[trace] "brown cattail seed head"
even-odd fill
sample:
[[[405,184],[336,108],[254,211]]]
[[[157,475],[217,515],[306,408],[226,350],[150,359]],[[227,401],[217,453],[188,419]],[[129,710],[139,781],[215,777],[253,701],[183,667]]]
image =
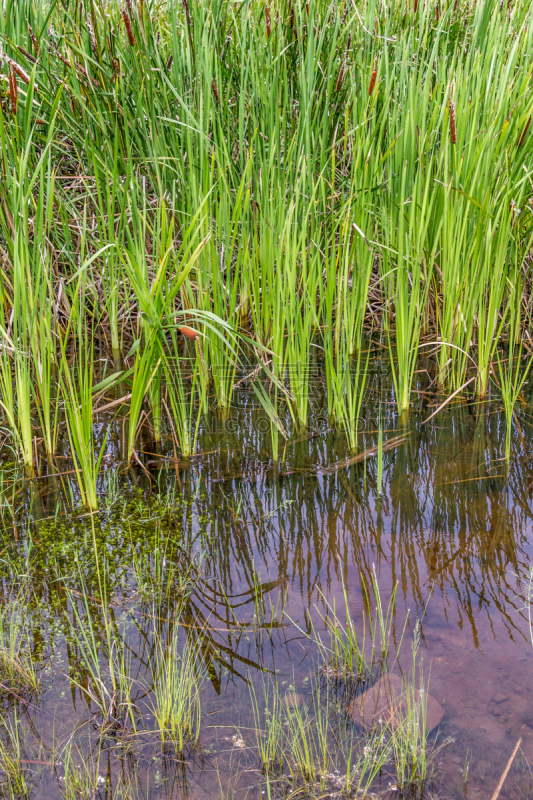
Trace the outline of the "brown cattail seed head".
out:
[[[436,21],[438,23],[440,19],[440,12],[439,3],[437,2],[435,7],[435,11]]]
[[[414,14],[416,14],[418,9],[418,0],[414,0]]]
[[[127,10],[123,8],[122,15],[127,35],[130,45],[133,46],[135,45],[135,39],[133,31],[130,17]]]
[[[18,88],[16,78],[16,73],[12,62],[10,62],[9,81],[9,93],[11,109],[12,113],[16,115],[18,100]]]
[[[371,76],[369,88],[369,95],[372,95],[373,92],[375,87],[378,72],[377,69],[374,69]]]
[[[33,56],[26,50],[20,46],[17,46],[17,48],[21,54],[25,56],[31,63],[37,63],[37,58]]]
[[[270,10],[268,4],[266,4],[265,7],[265,18],[266,28],[267,38],[270,38],[271,32],[271,25]]]
[[[294,6],[292,6],[291,11],[291,15],[290,19],[291,23],[291,26],[295,39],[298,39],[298,36],[296,27],[296,23]]]
[[[28,23],[28,29],[31,41],[35,51],[36,52],[38,56],[40,52],[39,44],[34,32],[31,26]]]
[[[217,102],[218,103],[220,102],[220,98],[214,79],[212,81],[212,89],[215,99]]]
[[[27,86],[29,84],[30,78],[24,70],[14,61],[8,58],[7,60],[9,64],[10,68],[10,72],[13,70],[15,74],[19,76]]]
[[[457,139],[456,132],[456,115],[455,104],[451,99],[449,103],[450,125],[450,130],[451,140],[452,144],[456,144]]]
[[[180,333],[184,335],[187,339],[198,341],[200,338],[200,333],[195,330],[187,326],[183,326],[179,329]]]

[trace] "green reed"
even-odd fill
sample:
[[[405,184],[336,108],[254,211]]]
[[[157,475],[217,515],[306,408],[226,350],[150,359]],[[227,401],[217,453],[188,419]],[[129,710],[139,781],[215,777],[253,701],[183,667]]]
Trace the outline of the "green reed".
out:
[[[168,641],[163,641],[155,626],[154,631],[155,652],[152,695],[152,707],[162,742],[174,742],[179,752],[183,752],[186,745],[194,745],[198,740],[200,731],[201,713],[200,693],[203,680],[202,665],[196,654],[187,644],[180,655],[178,648],[178,634],[179,628],[176,624],[171,630]]]
[[[296,429],[308,425],[311,346],[323,347],[329,414],[344,424],[349,450],[357,449],[355,424],[365,381],[347,382],[347,358],[358,358],[364,335],[380,330],[388,341],[398,411],[410,408],[420,344],[438,343],[438,387],[451,392],[464,386],[474,368],[478,397],[486,394],[498,342],[512,324],[519,338],[529,305],[529,254],[533,229],[530,152],[533,110],[530,57],[533,23],[526,0],[505,8],[496,3],[448,0],[433,2],[403,9],[367,0],[358,8],[325,2],[272,3],[268,10],[260,0],[245,0],[237,9],[222,2],[144,4],[124,10],[118,2],[81,2],[71,6],[8,0],[0,26],[3,84],[0,131],[1,398],[4,416],[29,475],[34,470],[36,439],[49,460],[56,451],[61,414],[55,388],[65,325],[74,304],[81,269],[85,282],[83,321],[88,343],[103,342],[115,353],[135,347],[126,457],[135,460],[138,429],[147,425],[156,444],[165,436],[165,354],[170,330],[197,313],[205,368],[198,373],[203,408],[212,389],[223,413],[231,406],[236,373],[235,334],[269,352],[264,361],[272,375],[261,402],[271,422],[272,451],[277,459],[286,409]]]
[[[27,613],[28,587],[24,585],[14,597],[9,597],[5,604],[0,610],[0,673],[2,682],[9,682],[19,691],[27,691],[36,692],[39,687],[39,680],[35,663],[27,643],[31,641],[29,621]]]
[[[331,603],[321,596],[324,612],[317,605],[315,609],[324,630],[323,634],[308,611],[308,631],[306,635],[318,646],[324,674],[334,681],[360,681],[386,668],[391,650],[390,640],[393,628],[396,591],[397,586],[394,587],[387,607],[383,606],[376,572],[373,568],[371,578],[371,587],[363,586],[365,605],[359,630],[352,616],[348,592],[343,576],[341,575],[343,594],[342,611],[338,612],[335,600]],[[396,648],[398,653],[405,631],[405,625]]]
[[[357,736],[346,725],[346,721],[336,707],[335,699],[319,681],[313,678],[305,688],[306,694],[295,693],[293,684],[286,693],[275,679],[263,680],[262,692],[258,695],[252,685],[250,689],[257,751],[265,776],[265,791],[271,796],[296,796],[303,792],[312,797],[318,797],[342,786],[343,790],[364,796],[371,791],[375,780],[391,758],[393,750],[390,734],[386,726]]]
[[[12,800],[27,796],[29,789],[29,782],[26,778],[24,767],[21,761],[23,754],[23,748],[19,733],[17,713],[12,720],[2,719],[0,731],[3,735],[0,738],[0,790],[3,796]]]

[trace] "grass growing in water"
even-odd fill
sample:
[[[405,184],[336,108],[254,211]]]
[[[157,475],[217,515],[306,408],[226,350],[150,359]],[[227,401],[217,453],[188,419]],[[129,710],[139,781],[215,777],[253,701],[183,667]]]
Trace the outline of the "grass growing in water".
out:
[[[118,2],[64,5],[10,1],[0,24],[5,86],[0,123],[2,185],[0,201],[2,332],[1,379],[5,422],[29,474],[35,469],[36,436],[48,458],[55,453],[61,416],[53,377],[73,354],[59,346],[77,300],[79,281],[85,288],[79,323],[89,344],[103,343],[111,353],[134,348],[135,366],[127,395],[130,419],[126,458],[133,459],[138,428],[147,426],[156,444],[164,434],[164,355],[170,328],[196,314],[205,366],[198,375],[202,410],[209,389],[225,414],[232,401],[236,362],[233,332],[241,331],[270,351],[266,387],[274,458],[285,409],[297,430],[308,423],[310,381],[308,361],[313,344],[324,348],[329,413],[345,426],[349,450],[358,449],[357,414],[365,380],[345,381],[350,357],[361,366],[362,330],[383,332],[389,343],[398,410],[408,410],[421,339],[439,343],[437,370],[439,386],[454,392],[474,373],[479,397],[486,394],[497,342],[512,326],[519,339],[528,312],[532,225],[530,144],[533,109],[529,55],[533,24],[526,0],[505,8],[496,3],[446,0],[405,9],[368,0],[359,8],[314,1],[268,6],[249,0],[234,9],[223,2],[143,4],[124,13]],[[192,417],[180,396],[169,408],[178,449],[186,456],[194,449],[197,408]],[[94,506],[90,474],[83,489],[85,503]],[[68,343],[81,359],[73,328]],[[95,470],[87,461],[81,453],[80,472]]]
[[[375,669],[379,671],[387,667],[387,660],[390,653],[390,641],[394,619],[395,598],[397,586],[393,589],[387,608],[383,607],[376,573],[374,567],[371,578],[372,586],[370,592],[363,583],[365,605],[362,622],[362,635],[358,635],[351,611],[349,598],[344,578],[341,573],[343,596],[343,611],[340,619],[335,600],[331,603],[322,596],[322,602],[325,608],[324,612],[315,605],[315,610],[325,628],[329,641],[324,642],[313,621],[311,611],[308,612],[309,637],[317,643],[324,673],[333,680],[350,681],[363,681],[372,676]],[[403,633],[396,648],[400,649]]]

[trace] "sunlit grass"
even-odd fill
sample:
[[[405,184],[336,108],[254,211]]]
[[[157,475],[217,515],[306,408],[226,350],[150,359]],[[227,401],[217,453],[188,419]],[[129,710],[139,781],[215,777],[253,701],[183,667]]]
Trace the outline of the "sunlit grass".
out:
[[[409,410],[420,342],[437,344],[437,384],[447,391],[460,390],[473,375],[478,396],[486,395],[500,337],[519,338],[527,314],[532,223],[530,142],[533,107],[529,54],[533,23],[523,0],[506,9],[495,3],[449,0],[387,9],[373,0],[357,8],[319,2],[269,5],[250,0],[236,8],[221,2],[146,4],[124,10],[118,3],[64,8],[23,0],[0,20],[7,94],[0,122],[3,180],[0,196],[2,331],[0,378],[5,421],[29,475],[36,468],[36,439],[50,459],[56,451],[63,414],[67,414],[82,502],[94,510],[98,459],[72,415],[78,413],[67,366],[83,364],[82,351],[101,341],[115,357],[129,351],[134,370],[121,376],[129,422],[125,457],[136,462],[138,430],[146,426],[156,444],[170,434],[177,457],[194,454],[198,427],[210,393],[223,414],[231,407],[237,360],[236,334],[246,334],[251,356],[264,365],[255,375],[260,401],[270,422],[273,458],[277,460],[286,410],[296,431],[308,425],[311,347],[323,348],[329,413],[345,430],[349,451],[359,449],[358,415],[365,386],[364,333],[380,331],[388,342],[398,411]],[[184,390],[176,328],[195,319],[198,356],[192,393]],[[64,409],[56,389],[58,374],[66,391]]]

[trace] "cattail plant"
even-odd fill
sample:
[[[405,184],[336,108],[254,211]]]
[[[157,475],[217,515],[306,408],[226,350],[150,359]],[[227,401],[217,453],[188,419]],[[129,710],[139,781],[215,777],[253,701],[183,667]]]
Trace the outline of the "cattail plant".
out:
[[[204,376],[207,376],[207,371],[200,342],[200,335],[198,331],[187,326],[180,326],[180,333],[190,340],[194,341],[197,347]]]
[[[11,111],[15,115],[17,111],[18,99],[18,87],[16,79],[16,72],[14,66],[14,62],[9,62],[9,92]]]
[[[38,41],[32,28],[28,23],[28,30],[33,47],[37,55],[41,54],[40,53],[40,49]]]
[[[456,129],[456,114],[455,103],[451,99],[449,103],[450,127],[450,132],[451,140],[452,144],[456,144],[457,140]]]
[[[298,39],[298,35],[297,32],[295,14],[294,5],[291,6],[291,11],[290,22],[291,26],[295,39]]]
[[[22,81],[28,86],[30,82],[30,78],[26,72],[22,68],[18,63],[8,58],[7,60],[9,64],[10,68],[10,72],[12,71],[21,78]]]
[[[338,92],[341,88],[345,72],[346,63],[345,59],[342,63],[341,67],[336,84],[336,91]]]
[[[337,93],[340,90],[344,77],[346,69],[348,56],[351,44],[351,35],[349,35],[347,46],[344,58],[341,67],[336,84],[336,89]]]
[[[213,94],[217,103],[220,103],[220,98],[215,81],[212,78],[212,83],[211,83]]]
[[[88,30],[91,50],[94,57],[96,58],[98,55],[98,48],[95,33],[90,16],[88,13],[86,20],[87,32]]]
[[[370,97],[373,93],[375,86],[377,78],[378,71],[376,67],[372,72],[371,76],[369,88],[369,95]]]
[[[186,17],[187,25],[192,28],[192,21],[189,8],[188,1],[189,0],[182,0],[185,13]]]
[[[268,4],[265,4],[265,16],[266,30],[267,38],[270,38],[271,32],[271,25],[270,10]]]
[[[124,8],[122,11],[122,15],[127,35],[129,42],[132,47],[135,45],[135,39],[132,27],[131,19],[129,15],[127,10]]]

